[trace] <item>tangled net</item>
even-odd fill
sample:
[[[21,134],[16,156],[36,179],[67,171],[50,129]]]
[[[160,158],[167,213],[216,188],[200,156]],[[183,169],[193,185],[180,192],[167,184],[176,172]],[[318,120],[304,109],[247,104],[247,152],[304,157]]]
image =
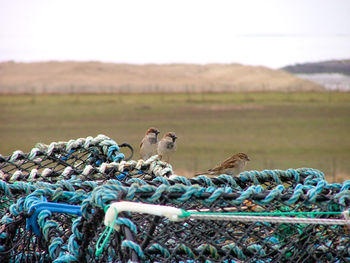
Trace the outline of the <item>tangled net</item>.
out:
[[[90,137],[47,145],[39,144],[27,154],[17,151],[6,157],[0,156],[0,262],[205,262],[350,262],[350,181],[331,184],[326,181],[323,173],[315,169],[307,168],[281,170],[247,171],[235,177],[223,175],[213,178],[202,176],[189,179],[174,174],[171,165],[161,162],[156,155],[145,161],[131,160],[133,151],[131,146],[125,143],[120,145],[106,136],[100,135],[95,138]],[[121,150],[124,146],[131,150],[131,155],[127,160]]]

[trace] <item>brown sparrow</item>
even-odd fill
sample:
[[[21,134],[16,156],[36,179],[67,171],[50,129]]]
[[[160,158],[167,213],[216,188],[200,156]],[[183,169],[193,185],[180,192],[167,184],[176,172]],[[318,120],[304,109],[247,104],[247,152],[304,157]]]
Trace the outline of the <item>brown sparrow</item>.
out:
[[[228,158],[220,164],[204,173],[197,174],[194,176],[206,174],[211,175],[219,175],[223,174],[232,175],[236,175],[236,176],[241,173],[244,169],[247,163],[251,159],[244,153],[238,153]]]
[[[157,151],[161,161],[163,157],[165,158],[166,162],[169,162],[170,158],[171,155],[175,153],[176,149],[176,142],[175,142],[177,138],[174,132],[169,132],[164,135],[164,136],[159,142],[158,144]]]
[[[140,155],[143,160],[147,160],[148,159],[152,156],[157,154],[157,147],[158,141],[157,137],[159,133],[160,133],[158,129],[152,127],[148,129],[144,137],[141,142],[140,147]]]

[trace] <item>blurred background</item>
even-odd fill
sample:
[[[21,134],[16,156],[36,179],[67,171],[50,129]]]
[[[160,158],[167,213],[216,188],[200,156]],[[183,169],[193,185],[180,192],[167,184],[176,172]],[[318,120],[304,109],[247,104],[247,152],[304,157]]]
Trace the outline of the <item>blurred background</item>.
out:
[[[176,173],[188,176],[210,168],[236,152],[246,152],[252,160],[246,170],[281,169],[309,167],[323,171],[331,182],[350,179],[350,4],[347,0],[302,1],[298,0],[175,1],[159,0],[142,1],[32,0],[0,1],[0,155],[7,156],[16,150],[27,152],[38,142],[48,143],[104,134],[119,143],[128,142],[137,150],[134,159],[139,159],[138,149],[145,132],[151,126],[158,127],[162,136],[169,131],[175,131],[178,137],[178,149],[171,162]]]

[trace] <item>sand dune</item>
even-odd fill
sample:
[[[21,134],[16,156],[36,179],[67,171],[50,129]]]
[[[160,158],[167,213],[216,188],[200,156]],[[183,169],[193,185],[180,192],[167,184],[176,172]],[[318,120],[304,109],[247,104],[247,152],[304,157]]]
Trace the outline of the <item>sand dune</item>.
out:
[[[139,65],[92,62],[48,62],[22,63],[6,62],[0,64],[0,93],[106,93],[110,92],[123,93],[188,92],[227,92],[250,91],[299,91],[324,90],[321,86],[307,80],[300,79],[289,73],[279,70],[275,70],[264,67],[246,66],[238,64],[209,64],[205,65],[187,64],[164,64],[160,65],[154,64]]]

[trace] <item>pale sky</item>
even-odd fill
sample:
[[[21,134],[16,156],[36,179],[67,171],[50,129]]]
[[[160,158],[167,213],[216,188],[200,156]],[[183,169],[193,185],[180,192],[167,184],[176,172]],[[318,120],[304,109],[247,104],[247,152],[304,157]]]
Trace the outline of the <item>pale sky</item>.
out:
[[[124,63],[237,63],[252,65],[261,65],[274,68],[296,63],[318,61],[332,59],[350,59],[350,0],[197,0],[139,0],[0,0],[0,61],[14,60],[20,62],[59,60],[98,61]]]

